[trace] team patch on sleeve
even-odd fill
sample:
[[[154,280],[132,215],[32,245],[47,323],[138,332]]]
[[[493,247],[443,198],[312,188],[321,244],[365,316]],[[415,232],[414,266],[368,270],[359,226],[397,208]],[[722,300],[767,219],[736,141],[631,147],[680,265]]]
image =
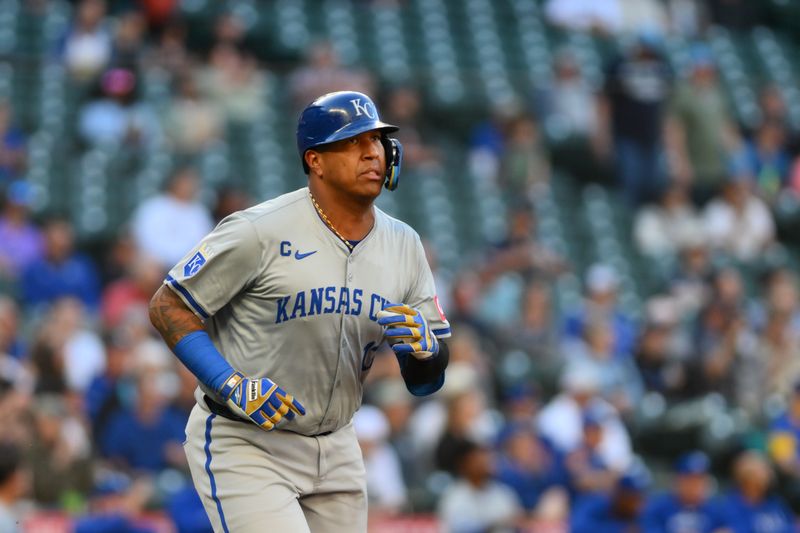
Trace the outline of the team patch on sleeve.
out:
[[[190,277],[197,273],[202,267],[206,263],[206,259],[202,252],[198,251],[195,255],[190,258],[188,262],[184,266],[183,273],[185,277]]]
[[[186,262],[183,268],[183,275],[185,279],[196,274],[206,263],[209,256],[210,258],[210,251],[205,244]]]

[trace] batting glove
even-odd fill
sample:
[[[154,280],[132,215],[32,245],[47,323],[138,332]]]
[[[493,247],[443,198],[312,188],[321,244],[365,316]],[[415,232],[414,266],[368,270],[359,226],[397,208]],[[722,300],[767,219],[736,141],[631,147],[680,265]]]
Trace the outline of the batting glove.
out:
[[[293,420],[296,415],[305,415],[305,408],[292,395],[288,394],[270,379],[266,378],[255,379],[246,377],[241,372],[234,372],[227,380],[219,392],[229,408],[238,415],[251,421],[266,431],[269,431],[276,427],[282,419]]]
[[[426,359],[436,354],[440,348],[435,335],[431,332],[426,320],[419,311],[405,304],[389,304],[377,313],[378,324],[385,327],[385,335],[395,354],[411,354],[417,359]]]

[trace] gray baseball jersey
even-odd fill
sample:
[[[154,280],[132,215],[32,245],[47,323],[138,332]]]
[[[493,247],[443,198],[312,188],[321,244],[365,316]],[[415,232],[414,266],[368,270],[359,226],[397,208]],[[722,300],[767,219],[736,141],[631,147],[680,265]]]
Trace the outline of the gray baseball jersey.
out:
[[[376,315],[385,303],[405,303],[420,310],[439,339],[450,336],[450,326],[437,300],[433,278],[418,235],[411,227],[375,208],[375,223],[369,234],[351,252],[320,218],[305,187],[235,214],[222,221],[202,242],[171,270],[165,282],[198,315],[206,321],[206,329],[219,350],[233,367],[251,377],[269,377],[303,404],[307,414],[280,427],[305,435],[314,435],[336,430],[347,424],[362,401],[362,383],[371,366],[375,351],[383,340],[383,328],[376,323]]]

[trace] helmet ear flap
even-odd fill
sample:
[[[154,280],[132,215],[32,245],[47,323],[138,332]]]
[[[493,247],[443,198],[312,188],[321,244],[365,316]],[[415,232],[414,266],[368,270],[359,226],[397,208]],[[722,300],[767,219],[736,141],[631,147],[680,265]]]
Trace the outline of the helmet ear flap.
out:
[[[385,188],[391,191],[395,190],[399,183],[402,162],[403,148],[399,140],[382,135],[382,142],[385,151],[386,167],[385,181],[384,184]]]

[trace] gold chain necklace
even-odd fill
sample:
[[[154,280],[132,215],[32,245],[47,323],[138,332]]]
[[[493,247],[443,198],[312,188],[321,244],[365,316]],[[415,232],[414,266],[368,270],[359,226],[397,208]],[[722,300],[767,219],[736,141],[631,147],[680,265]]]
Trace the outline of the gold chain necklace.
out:
[[[334,226],[318,204],[313,195],[309,189],[309,195],[313,205],[315,209],[320,217],[324,222],[333,232],[347,247],[350,252],[352,252],[355,246],[347,240]]]

